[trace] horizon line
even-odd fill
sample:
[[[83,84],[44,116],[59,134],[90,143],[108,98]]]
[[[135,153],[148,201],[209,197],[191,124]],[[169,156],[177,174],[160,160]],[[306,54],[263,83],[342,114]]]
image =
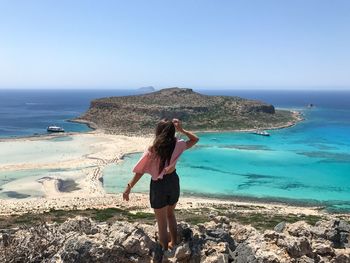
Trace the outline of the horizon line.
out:
[[[181,88],[186,88],[196,90],[277,90],[281,91],[286,90],[312,90],[317,91],[326,90],[330,91],[341,90],[350,90],[350,86],[333,86],[329,85],[325,86],[264,86],[238,86],[226,87],[228,86],[221,87],[199,86],[195,87],[191,85],[187,86],[165,86],[160,88],[150,85],[148,86],[131,87],[109,86],[0,86],[0,90],[137,90],[142,88],[151,87],[155,89],[155,91],[168,88],[172,88],[176,87]]]

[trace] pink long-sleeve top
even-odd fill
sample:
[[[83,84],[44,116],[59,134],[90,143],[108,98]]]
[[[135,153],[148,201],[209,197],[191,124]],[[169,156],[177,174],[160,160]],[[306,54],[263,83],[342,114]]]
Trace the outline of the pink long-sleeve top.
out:
[[[177,139],[176,144],[169,163],[166,161],[164,168],[161,172],[157,171],[159,170],[160,158],[156,156],[148,149],[145,150],[145,151],[139,160],[134,167],[133,170],[134,173],[138,173],[142,174],[147,173],[151,175],[152,176],[152,180],[155,180],[162,179],[164,175],[165,174],[172,169],[176,165],[177,161],[182,153],[186,150],[187,146],[185,141],[181,139]]]

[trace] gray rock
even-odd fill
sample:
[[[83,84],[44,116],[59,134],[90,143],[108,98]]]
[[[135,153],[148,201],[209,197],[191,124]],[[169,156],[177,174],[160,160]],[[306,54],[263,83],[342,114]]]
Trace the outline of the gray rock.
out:
[[[309,240],[305,237],[300,237],[298,238],[291,238],[287,241],[287,245],[286,249],[289,254],[292,258],[298,258],[304,256],[304,255],[311,256],[313,255],[311,246]]]
[[[140,256],[144,256],[149,254],[151,248],[155,247],[155,243],[146,235],[142,229],[136,229],[129,235],[127,237],[122,243],[122,247],[124,247],[125,251],[130,254],[136,254]]]
[[[340,220],[335,222],[338,222],[336,227],[338,231],[349,233],[350,233],[350,224],[344,220]]]
[[[179,243],[183,241],[187,242],[188,241],[192,239],[193,235],[193,231],[191,229],[190,225],[184,222],[179,222],[177,226],[177,243]]]
[[[317,222],[315,226],[311,230],[312,233],[314,237],[318,238],[322,238],[330,241],[333,243],[333,247],[338,248],[345,248],[350,247],[350,224],[343,220],[333,219],[335,220],[325,221],[325,220]]]
[[[255,253],[249,245],[245,243],[241,243],[240,245],[239,243],[233,254],[233,262],[238,263],[259,263],[258,259],[255,257]]]
[[[312,248],[314,253],[320,255],[324,256],[325,255],[334,255],[334,250],[330,241],[319,239],[312,241]]]
[[[222,229],[210,229],[208,230],[207,230],[205,239],[208,240],[212,240],[218,242],[224,242],[228,243],[229,247],[232,251],[235,250],[236,246],[235,242],[229,233]]]
[[[292,224],[288,224],[285,229],[290,235],[297,237],[309,237],[311,236],[310,225],[303,221],[299,221]]]
[[[229,258],[228,254],[224,254],[217,253],[210,255],[211,256],[205,258],[203,262],[204,263],[229,263]]]
[[[274,227],[274,231],[279,232],[279,233],[283,232],[286,226],[286,221],[285,223],[284,221],[279,223]]]
[[[344,248],[350,248],[350,224],[347,222],[341,219],[336,227],[337,232],[339,236],[339,247]]]
[[[75,232],[89,234],[94,234],[98,232],[96,225],[95,223],[93,227],[92,221],[88,218],[84,217],[75,217],[77,218],[69,219],[61,224],[58,228],[61,233]]]
[[[349,255],[343,254],[338,254],[340,255],[336,255],[331,261],[331,263],[350,263],[350,255],[348,254]]]
[[[180,261],[183,261],[189,259],[191,255],[191,250],[189,244],[190,243],[184,243],[176,248],[175,254],[175,258]]]
[[[314,263],[315,261],[315,260],[306,256],[302,256],[302,257],[296,260],[296,263]]]
[[[264,239],[270,241],[276,241],[277,243],[278,239],[285,237],[284,236],[284,235],[280,233],[270,230],[266,230],[263,235]]]

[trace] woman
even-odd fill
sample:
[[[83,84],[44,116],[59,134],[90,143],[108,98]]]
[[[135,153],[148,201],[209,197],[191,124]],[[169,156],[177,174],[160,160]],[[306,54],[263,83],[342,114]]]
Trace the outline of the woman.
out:
[[[134,176],[127,186],[123,194],[123,199],[128,201],[130,191],[140,179],[144,173],[148,173],[152,175],[150,186],[150,200],[151,206],[154,210],[158,226],[158,232],[160,244],[164,250],[171,249],[176,245],[177,227],[176,218],[174,212],[180,193],[179,178],[176,172],[176,163],[183,151],[190,148],[198,142],[199,138],[194,134],[183,129],[181,121],[177,119],[170,120],[164,119],[157,124],[155,132],[155,138],[152,144],[144,153],[133,169]],[[175,130],[186,135],[190,139],[186,141],[175,138]],[[168,240],[168,230],[169,228],[170,236],[170,240]]]

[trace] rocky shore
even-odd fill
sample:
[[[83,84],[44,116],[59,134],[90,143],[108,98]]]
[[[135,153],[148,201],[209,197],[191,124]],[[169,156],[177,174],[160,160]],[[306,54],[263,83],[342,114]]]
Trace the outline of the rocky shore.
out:
[[[210,221],[193,225],[183,222],[178,223],[178,245],[171,251],[166,251],[161,262],[206,262],[269,263],[287,262],[300,263],[325,262],[336,263],[350,263],[350,223],[343,220],[336,219],[319,221],[314,225],[310,225],[303,221],[292,223],[281,222],[275,226],[273,230],[260,231],[251,226],[237,223],[224,216],[213,216]],[[158,262],[154,259],[159,257],[157,250],[157,239],[156,226],[137,222],[118,221],[113,223],[97,222],[85,217],[76,217],[61,223],[43,223],[33,226],[10,229],[2,229],[0,235],[0,262],[106,262],[126,262]]]

